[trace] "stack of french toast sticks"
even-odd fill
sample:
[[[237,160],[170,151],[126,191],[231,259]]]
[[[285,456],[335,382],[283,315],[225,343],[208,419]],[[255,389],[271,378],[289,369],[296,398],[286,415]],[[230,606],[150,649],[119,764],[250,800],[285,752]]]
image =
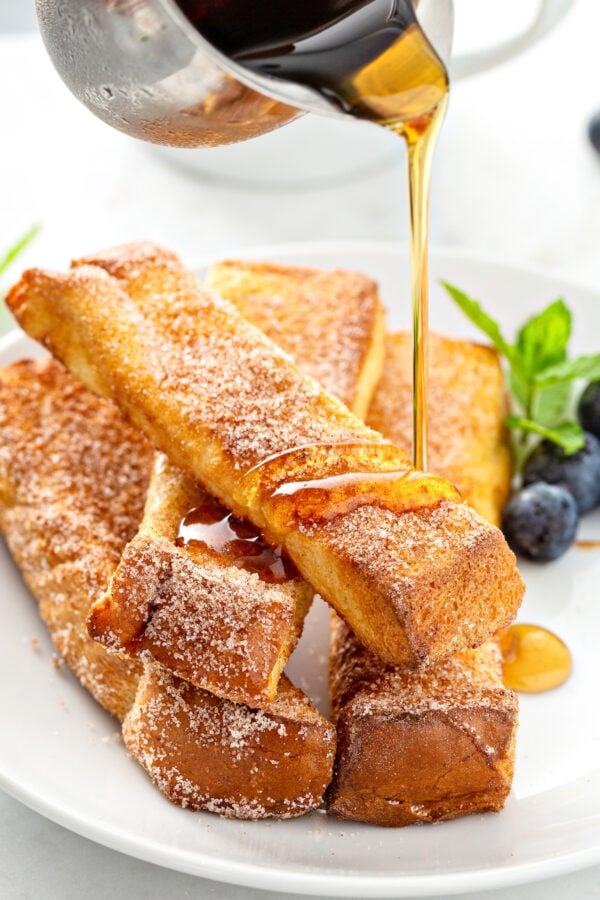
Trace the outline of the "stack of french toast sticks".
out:
[[[510,465],[502,423],[505,412],[500,368],[491,348],[433,336],[430,397],[431,474],[415,472],[409,461],[411,426],[410,340],[406,334],[386,336],[376,284],[360,274],[231,261],[212,266],[204,286],[167,250],[140,242],[75,261],[66,274],[31,269],[9,293],[6,301],[24,330],[50,350],[52,357],[9,365],[0,372],[0,525],[58,650],[96,700],[121,720],[125,745],[167,797],[179,805],[240,818],[293,817],[323,805],[335,816],[390,826],[444,819],[501,808],[511,785],[518,701],[501,683],[500,657],[492,635],[513,619],[524,591],[513,557],[496,525],[509,485]],[[283,673],[316,591],[332,606],[331,723]]]

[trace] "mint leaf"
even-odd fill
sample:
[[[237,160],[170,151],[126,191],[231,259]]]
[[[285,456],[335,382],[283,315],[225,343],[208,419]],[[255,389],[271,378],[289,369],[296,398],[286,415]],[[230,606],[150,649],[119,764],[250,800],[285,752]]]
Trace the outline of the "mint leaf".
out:
[[[545,426],[553,426],[565,419],[565,411],[569,409],[572,390],[572,382],[561,382],[537,389],[533,392],[530,406],[531,418]]]
[[[565,361],[567,356],[567,347],[571,332],[571,314],[563,300],[559,299],[551,304],[540,313],[528,320],[518,333],[517,344],[525,374],[530,381],[536,374],[549,367],[556,365]]]
[[[529,404],[530,390],[524,386],[522,382],[516,377],[512,369],[509,369],[508,373],[508,384],[510,392],[516,402],[520,405],[523,410],[526,410]]]
[[[39,233],[41,226],[37,224],[29,229],[5,254],[0,260],[0,276],[6,271],[11,264],[34,238]]]
[[[504,355],[517,375],[521,380],[526,381],[519,350],[515,346],[508,343],[502,334],[498,323],[484,311],[479,303],[457,288],[441,279],[440,283],[459,307],[472,322],[485,333],[499,352]]]
[[[540,436],[562,447],[568,456],[585,446],[581,427],[569,419],[571,412],[571,382],[575,379],[600,380],[600,354],[581,356],[569,361],[567,352],[572,326],[571,314],[563,299],[558,299],[526,322],[518,332],[516,344],[510,344],[501,331],[499,324],[483,310],[478,302],[447,282],[440,282],[451,298],[470,320],[490,339],[497,351],[505,357],[509,365],[507,378],[512,400],[512,415],[507,418],[507,426],[519,433],[512,442],[518,469]]]
[[[538,435],[549,440],[562,447],[567,455],[571,455],[584,447],[585,441],[582,429],[577,423],[566,422],[553,428],[546,427],[530,419],[512,416],[508,416],[505,423],[510,428]]]
[[[600,379],[600,354],[583,355],[550,367],[536,375],[534,381],[536,387],[545,387],[562,382],[567,382],[579,378],[593,381]]]

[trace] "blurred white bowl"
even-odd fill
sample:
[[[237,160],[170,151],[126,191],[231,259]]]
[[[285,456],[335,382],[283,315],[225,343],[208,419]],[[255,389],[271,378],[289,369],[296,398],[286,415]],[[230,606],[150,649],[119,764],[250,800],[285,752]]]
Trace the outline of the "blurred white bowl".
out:
[[[239,144],[216,148],[195,150],[149,145],[154,153],[169,161],[211,181],[220,180],[263,188],[283,188],[328,185],[370,174],[384,166],[393,165],[404,151],[397,137],[369,123],[313,116],[308,114],[271,133]]]

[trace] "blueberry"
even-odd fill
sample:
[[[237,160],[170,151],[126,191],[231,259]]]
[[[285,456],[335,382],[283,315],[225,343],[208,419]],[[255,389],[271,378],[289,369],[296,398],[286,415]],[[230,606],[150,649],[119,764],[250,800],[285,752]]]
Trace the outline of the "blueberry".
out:
[[[585,446],[577,453],[567,456],[562,448],[546,439],[538,445],[526,461],[523,471],[523,485],[539,482],[561,485],[571,492],[577,504],[579,515],[587,512],[600,504],[600,441],[594,435],[584,432]]]
[[[592,145],[597,152],[600,153],[600,112],[597,112],[592,118],[589,123],[588,132],[589,139]]]
[[[563,487],[540,482],[522,489],[513,495],[504,510],[502,528],[509,544],[516,553],[536,561],[550,561],[562,555],[572,544],[577,528],[579,518],[576,503],[571,493]]]
[[[578,414],[579,422],[585,430],[597,436],[600,436],[600,382],[590,382],[581,396],[578,407]]]

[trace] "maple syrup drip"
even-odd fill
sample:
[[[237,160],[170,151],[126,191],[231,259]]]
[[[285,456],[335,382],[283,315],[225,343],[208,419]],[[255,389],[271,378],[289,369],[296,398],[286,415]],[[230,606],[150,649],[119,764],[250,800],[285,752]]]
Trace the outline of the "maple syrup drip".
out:
[[[396,464],[403,463],[407,471],[411,468],[404,454],[390,443],[382,440],[376,441],[358,441],[318,442],[296,446],[273,454],[263,459],[245,473],[244,478],[254,477],[255,473],[261,472],[261,478],[265,471],[282,469],[287,471],[294,467],[304,467],[325,462],[331,464],[332,455],[337,455],[342,464],[348,454],[356,455],[367,464],[385,464],[391,461]]]
[[[197,507],[189,511],[181,521],[176,546],[208,550],[231,564],[257,574],[265,582],[275,584],[282,583],[298,576],[294,564],[282,554],[281,548],[269,546],[254,526],[243,520],[235,517],[219,504],[215,502]]]
[[[588,540],[580,539],[575,542],[575,546],[581,549],[587,550],[600,549],[600,540]]]
[[[405,512],[437,505],[448,496],[446,489],[448,483],[425,474],[416,472],[391,471],[378,473],[368,472],[351,472],[310,481],[288,482],[279,486],[267,500],[267,507],[274,517],[274,523],[278,530],[288,530],[298,518],[305,525],[323,525],[362,506],[373,505],[397,512]]]
[[[447,104],[449,84],[446,68],[419,26],[413,1],[409,0],[311,0],[291,4],[258,4],[252,0],[177,0],[187,16],[207,38],[239,64],[262,75],[311,87],[347,114],[387,128],[403,138],[407,144],[410,217],[411,286],[413,333],[413,458],[416,469],[427,471],[428,202],[432,157]]]
[[[427,471],[428,306],[428,226],[429,192],[433,154],[447,105],[449,86],[446,69],[416,22],[411,6],[402,0],[390,6],[389,2],[373,0],[352,9],[329,27],[325,45],[323,32],[309,33],[304,39],[236,56],[241,62],[264,73],[309,84],[336,101],[348,113],[384,126],[405,139],[408,155],[411,289],[413,333],[413,463],[421,471]]]
[[[420,132],[411,122],[400,126],[399,132],[406,140],[408,152],[411,282],[413,341],[413,459],[415,467],[422,471],[427,471],[428,465],[427,454],[428,432],[427,409],[428,385],[428,228],[429,192],[433,154],[447,105],[448,94],[445,94],[429,117],[424,131]]]
[[[572,659],[570,651],[561,639],[550,631],[540,626],[527,624],[515,624],[498,633],[497,640],[503,657],[503,681],[506,688],[525,693],[540,693],[561,686],[570,674],[572,669]]]
[[[384,126],[405,139],[408,156],[411,291],[413,338],[413,461],[416,469],[424,472],[428,469],[427,450],[428,433],[427,420],[428,365],[428,253],[429,193],[433,154],[448,102],[449,84],[446,69],[416,22],[410,22],[410,12],[399,2],[396,15],[405,27],[394,42],[375,59],[337,85],[338,94],[345,98],[350,113]]]
[[[405,512],[438,505],[443,499],[459,499],[459,494],[447,480],[412,469],[403,453],[390,444],[373,442],[305,445],[272,455],[249,471],[243,480],[246,485],[255,485],[270,528],[278,534],[288,531],[299,520],[306,526],[325,524],[362,506],[374,505],[397,512]]]

